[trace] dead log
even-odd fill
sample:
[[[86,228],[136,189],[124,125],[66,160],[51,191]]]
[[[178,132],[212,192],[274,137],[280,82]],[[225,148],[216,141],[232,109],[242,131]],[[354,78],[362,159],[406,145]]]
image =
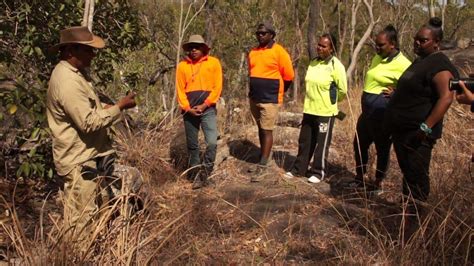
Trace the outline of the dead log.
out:
[[[280,126],[299,127],[299,126],[301,123],[303,116],[303,114],[301,113],[285,112],[280,112],[277,121],[277,125]]]

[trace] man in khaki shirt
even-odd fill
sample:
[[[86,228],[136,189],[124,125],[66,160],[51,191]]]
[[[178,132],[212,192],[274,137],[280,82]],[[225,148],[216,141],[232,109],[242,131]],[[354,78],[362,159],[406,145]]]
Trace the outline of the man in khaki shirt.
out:
[[[64,177],[65,183],[64,189],[65,203],[64,209],[66,230],[72,232],[73,240],[84,241],[88,236],[88,224],[95,219],[95,214],[100,204],[99,194],[104,194],[103,177],[111,175],[114,170],[114,158],[115,152],[112,147],[112,142],[107,133],[108,128],[120,119],[121,111],[135,106],[135,94],[131,93],[123,98],[114,106],[107,105],[103,107],[88,78],[86,71],[95,55],[94,49],[103,48],[105,44],[102,38],[92,34],[87,27],[73,27],[60,31],[60,43],[50,48],[51,53],[60,51],[60,61],[53,70],[49,83],[47,95],[47,113],[48,123],[52,133],[54,162],[59,175]]]

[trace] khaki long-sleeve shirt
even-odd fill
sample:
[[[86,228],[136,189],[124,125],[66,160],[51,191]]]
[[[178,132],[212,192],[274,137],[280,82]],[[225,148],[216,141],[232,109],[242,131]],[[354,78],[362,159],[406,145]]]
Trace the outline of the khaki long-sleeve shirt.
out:
[[[47,115],[48,123],[52,133],[53,145],[53,155],[56,168],[59,175],[65,176],[77,165],[94,158],[107,155],[113,153],[112,142],[107,133],[107,128],[120,118],[120,109],[116,105],[107,109],[103,109],[98,97],[90,84],[79,71],[66,61],[61,61],[55,68],[52,73],[47,94]]]

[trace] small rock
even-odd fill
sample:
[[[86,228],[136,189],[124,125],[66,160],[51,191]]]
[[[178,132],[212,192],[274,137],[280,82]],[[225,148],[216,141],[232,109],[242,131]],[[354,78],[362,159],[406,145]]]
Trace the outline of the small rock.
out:
[[[330,184],[325,182],[321,182],[317,184],[316,183],[315,187],[317,191],[323,194],[330,195],[331,189]]]

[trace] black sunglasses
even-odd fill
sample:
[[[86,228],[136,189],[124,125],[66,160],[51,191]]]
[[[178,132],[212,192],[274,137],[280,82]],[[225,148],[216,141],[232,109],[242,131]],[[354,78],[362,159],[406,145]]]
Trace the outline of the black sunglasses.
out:
[[[258,31],[254,33],[258,36],[263,36],[269,33],[268,31]]]
[[[189,44],[191,45],[187,45],[186,50],[187,51],[191,51],[195,49],[199,50],[202,46],[203,48],[203,45],[199,44]]]
[[[95,48],[92,47],[87,45],[79,44],[73,44],[73,49],[78,50],[80,50],[87,53],[95,53]]]

